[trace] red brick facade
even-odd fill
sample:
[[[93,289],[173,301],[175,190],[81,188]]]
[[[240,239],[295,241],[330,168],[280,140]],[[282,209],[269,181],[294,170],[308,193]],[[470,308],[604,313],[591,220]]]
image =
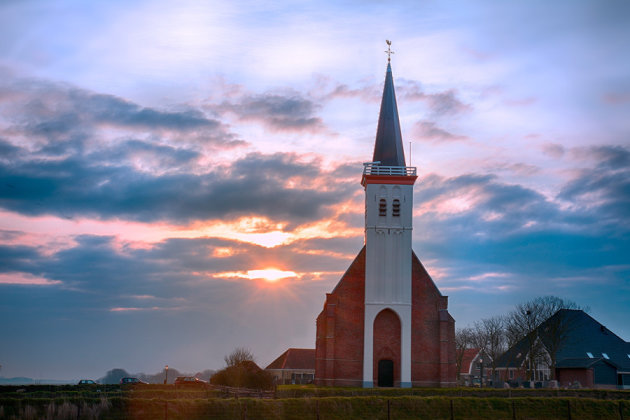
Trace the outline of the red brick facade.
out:
[[[315,384],[330,386],[363,386],[363,372],[365,249],[363,247],[333,291],[327,295],[323,310],[317,318],[316,357]],[[447,311],[448,300],[439,291],[415,254],[412,254],[412,301],[411,376],[412,386],[454,386],[456,382],[454,331],[454,321]],[[400,322],[394,312],[385,310],[379,314],[374,325],[374,379],[377,384],[377,363],[382,357],[394,360],[395,366],[400,366]],[[395,368],[395,385],[399,384],[400,372]]]
[[[556,377],[558,381],[559,386],[563,387],[567,387],[574,383],[575,381],[579,382],[581,387],[588,388],[594,388],[594,373],[592,368],[563,368],[561,369],[556,369]]]
[[[394,361],[394,366],[400,366],[401,360],[401,324],[400,320],[395,312],[386,308],[378,314],[374,322],[374,341],[373,379],[374,383],[378,383],[378,362],[385,359]],[[400,373],[399,369],[394,369],[394,385],[398,386],[400,383]]]

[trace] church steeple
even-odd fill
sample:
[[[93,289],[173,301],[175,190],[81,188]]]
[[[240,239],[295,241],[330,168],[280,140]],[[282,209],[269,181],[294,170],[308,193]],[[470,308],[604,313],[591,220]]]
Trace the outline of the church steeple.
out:
[[[379,118],[373,157],[374,162],[379,161],[382,166],[405,166],[405,159],[401,131],[392,74],[391,65],[388,58],[388,62]]]

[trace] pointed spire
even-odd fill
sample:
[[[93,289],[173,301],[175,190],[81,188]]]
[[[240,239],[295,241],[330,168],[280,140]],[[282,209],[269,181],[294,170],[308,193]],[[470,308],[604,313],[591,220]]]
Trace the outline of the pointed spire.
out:
[[[378,125],[374,150],[373,161],[380,161],[382,166],[405,166],[405,161],[402,138],[396,100],[391,67],[388,56],[388,62]]]

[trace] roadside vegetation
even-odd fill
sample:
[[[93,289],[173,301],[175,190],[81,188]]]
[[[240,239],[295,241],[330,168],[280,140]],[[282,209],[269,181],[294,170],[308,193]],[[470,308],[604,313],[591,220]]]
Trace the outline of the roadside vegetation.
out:
[[[416,419],[420,418],[443,419],[583,419],[587,420],[630,419],[630,391],[606,390],[556,390],[534,389],[423,388],[397,389],[332,388],[309,386],[278,386],[273,394],[264,394],[268,398],[235,398],[221,388],[180,390],[171,385],[148,385],[128,389],[117,385],[99,386],[94,389],[81,389],[77,386],[57,386],[33,385],[28,387],[0,386],[0,419],[100,419],[107,420],[130,419],[188,419],[322,419]]]

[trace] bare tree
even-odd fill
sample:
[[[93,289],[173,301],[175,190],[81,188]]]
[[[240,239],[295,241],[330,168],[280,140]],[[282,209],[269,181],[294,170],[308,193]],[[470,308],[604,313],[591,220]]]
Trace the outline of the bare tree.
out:
[[[506,351],[506,336],[504,326],[504,318],[500,316],[495,316],[490,318],[484,319],[475,323],[473,329],[473,335],[474,345],[480,349],[491,358],[492,378],[494,380],[497,359]]]
[[[457,378],[459,381],[463,360],[464,354],[466,350],[473,347],[474,339],[474,331],[470,328],[466,328],[458,329],[455,335],[456,357]]]
[[[224,359],[227,367],[235,366],[245,361],[254,361],[254,356],[252,352],[248,349],[242,347],[238,347],[233,350],[230,354],[225,356]]]
[[[555,379],[555,369],[557,353],[564,343],[570,331],[571,326],[566,317],[560,315],[553,317],[560,309],[581,309],[576,303],[553,296],[537,297],[527,302],[519,304],[505,317],[505,331],[507,340],[510,347],[522,340],[526,339],[528,355],[528,362],[526,367],[528,380],[532,380],[535,364],[539,361],[544,360],[549,364],[551,379]],[[545,331],[539,331],[539,326],[545,322]],[[541,340],[541,334],[544,334],[544,344]]]

